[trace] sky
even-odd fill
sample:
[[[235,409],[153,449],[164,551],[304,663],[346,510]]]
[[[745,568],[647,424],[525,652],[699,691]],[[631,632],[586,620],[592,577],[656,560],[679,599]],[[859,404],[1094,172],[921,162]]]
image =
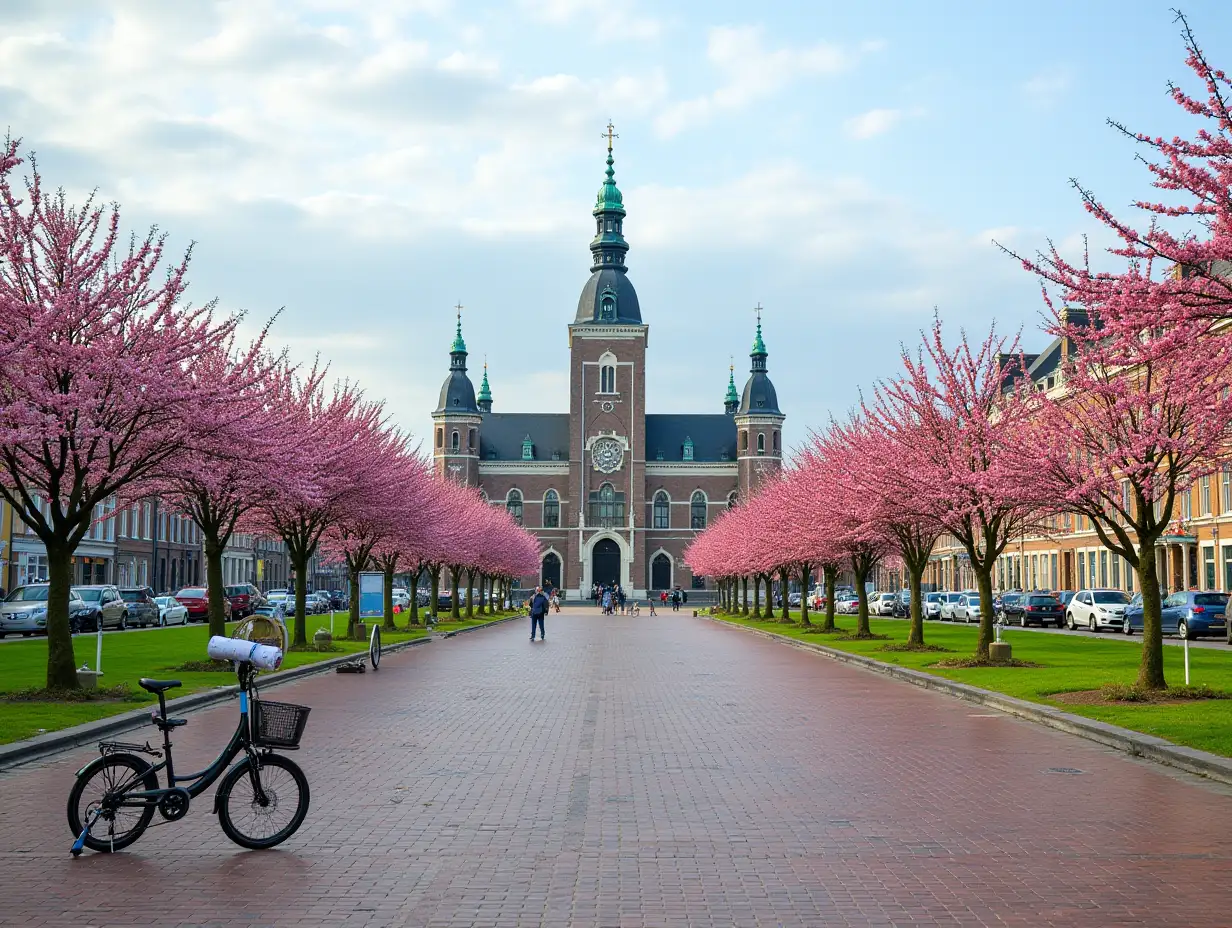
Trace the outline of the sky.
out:
[[[120,203],[125,227],[141,232],[157,223],[175,254],[193,244],[190,299],[245,313],[252,331],[280,310],[271,338],[303,363],[319,355],[337,377],[355,379],[417,438],[428,435],[460,303],[475,386],[486,357],[497,411],[567,411],[568,329],[590,267],[591,210],[604,168],[603,126],[615,123],[616,177],[625,197],[629,269],[649,331],[647,401],[650,412],[720,412],[731,358],[743,384],[758,303],[790,448],[900,369],[899,355],[939,313],[950,336],[1021,332],[1025,350],[1044,344],[1039,284],[993,242],[1031,254],[1052,239],[1072,253],[1086,235],[1106,246],[1069,183],[1075,177],[1117,209],[1151,192],[1134,144],[1107,124],[1108,118],[1153,135],[1192,133],[1195,125],[1165,95],[1169,79],[1193,88],[1169,0],[1039,0],[1029,6],[967,2],[670,2],[574,0],[324,0],[167,3],[163,0],[3,0],[0,4],[0,122],[37,157],[46,184]],[[1204,0],[1183,6],[1210,59],[1232,68],[1232,3]]]

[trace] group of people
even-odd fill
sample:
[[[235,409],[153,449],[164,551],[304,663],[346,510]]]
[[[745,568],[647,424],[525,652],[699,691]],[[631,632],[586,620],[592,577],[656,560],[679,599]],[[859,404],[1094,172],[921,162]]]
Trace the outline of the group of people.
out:
[[[607,615],[615,614],[618,609],[621,614],[626,613],[627,595],[619,583],[607,585],[597,583],[592,586],[591,601],[601,608],[603,613]]]
[[[687,592],[677,585],[670,592],[666,590],[660,592],[660,604],[666,606],[670,600],[672,611],[679,611],[682,604],[687,604],[688,596]]]

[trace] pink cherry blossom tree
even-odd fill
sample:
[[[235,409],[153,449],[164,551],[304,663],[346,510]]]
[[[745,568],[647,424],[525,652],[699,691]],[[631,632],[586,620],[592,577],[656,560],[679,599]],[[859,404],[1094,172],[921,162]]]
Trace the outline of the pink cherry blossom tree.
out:
[[[71,206],[63,192],[48,193],[35,166],[20,192],[10,177],[21,161],[17,142],[9,140],[0,149],[0,493],[46,547],[49,571],[47,687],[63,690],[78,686],[68,612],[73,553],[103,505],[118,495],[140,496],[143,482],[152,481],[188,444],[228,421],[228,409],[246,387],[243,375],[213,381],[199,374],[212,357],[231,350],[238,317],[216,318],[212,302],[196,308],[182,301],[187,284],[188,256],[159,275],[166,238],[155,230],[123,243],[118,208],[104,209],[89,198],[82,207]]]

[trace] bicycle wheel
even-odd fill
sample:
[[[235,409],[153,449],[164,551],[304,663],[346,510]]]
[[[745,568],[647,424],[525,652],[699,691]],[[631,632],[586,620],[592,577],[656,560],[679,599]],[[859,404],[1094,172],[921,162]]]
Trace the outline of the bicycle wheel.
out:
[[[157,776],[149,763],[133,755],[123,754],[110,754],[94,761],[81,772],[70,792],[67,811],[70,830],[74,838],[78,837],[93,814],[101,805],[105,797],[120,791],[137,790],[155,790],[159,788]],[[103,814],[96,819],[84,845],[94,851],[109,852],[127,847],[138,839],[151,822],[155,809],[153,803],[139,806],[123,806]]]
[[[278,845],[292,835],[302,824],[309,808],[309,788],[307,780],[301,769],[291,760],[280,755],[268,754],[260,757],[257,773],[266,800],[263,806],[259,800],[251,772],[251,761],[246,759],[236,764],[227,774],[218,789],[216,800],[220,825],[229,839],[241,846],[252,849],[265,849]]]
[[[379,665],[381,657],[381,629],[379,625],[374,625],[372,631],[370,641],[369,656],[372,667],[374,671],[379,670]]]

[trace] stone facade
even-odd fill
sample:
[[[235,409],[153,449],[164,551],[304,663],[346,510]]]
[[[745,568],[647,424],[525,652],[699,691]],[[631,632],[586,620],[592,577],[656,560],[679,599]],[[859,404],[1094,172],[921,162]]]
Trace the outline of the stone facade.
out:
[[[759,321],[752,353],[752,371],[741,398],[731,377],[722,413],[657,415],[647,413],[646,360],[649,326],[642,321],[638,297],[626,273],[623,198],[615,183],[612,154],[609,146],[606,177],[593,208],[597,234],[591,243],[592,267],[569,330],[569,410],[567,414],[495,413],[486,370],[478,398],[466,374],[466,349],[460,321],[450,354],[451,364],[433,419],[433,461],[439,475],[478,487],[493,505],[504,505],[543,542],[539,574],[519,579],[525,588],[548,580],[584,599],[595,582],[618,582],[636,597],[677,585],[687,589],[706,588],[706,578],[692,577],[682,556],[697,532],[781,467],[783,417],[766,371],[766,353]]]

